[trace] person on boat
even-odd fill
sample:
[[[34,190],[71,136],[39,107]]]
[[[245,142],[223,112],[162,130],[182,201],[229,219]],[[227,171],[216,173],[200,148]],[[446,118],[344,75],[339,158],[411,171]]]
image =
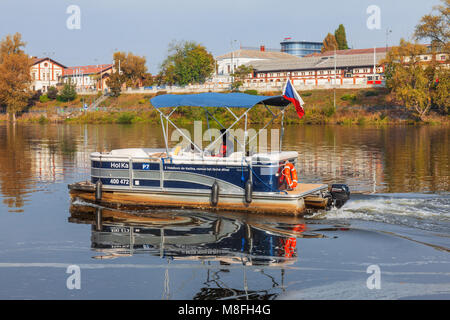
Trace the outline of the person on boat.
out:
[[[219,153],[215,156],[222,157],[226,157],[230,155],[234,152],[234,144],[232,140],[232,139],[229,138],[229,134],[228,133],[224,134],[226,131],[226,129],[221,129],[220,132],[222,136],[222,143],[219,149]]]

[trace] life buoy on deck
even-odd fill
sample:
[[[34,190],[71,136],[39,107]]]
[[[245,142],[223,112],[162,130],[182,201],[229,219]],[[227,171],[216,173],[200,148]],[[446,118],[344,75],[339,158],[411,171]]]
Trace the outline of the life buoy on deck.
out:
[[[283,169],[282,168],[282,173],[281,177],[285,177],[283,178],[286,179],[286,182],[290,189],[295,189],[298,183],[298,179],[297,174],[295,167],[292,163],[288,162],[286,162],[286,163]]]

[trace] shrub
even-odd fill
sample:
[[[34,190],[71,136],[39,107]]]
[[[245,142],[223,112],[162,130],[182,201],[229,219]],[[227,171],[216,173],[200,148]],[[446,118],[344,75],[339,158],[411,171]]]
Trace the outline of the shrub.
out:
[[[323,109],[323,113],[327,118],[328,116],[328,118],[333,116],[336,112],[336,107],[335,109],[334,105],[329,105]]]
[[[312,95],[312,92],[305,92],[300,95],[303,97],[307,97]]]
[[[73,85],[69,84],[65,84],[59,95],[57,96],[57,100],[60,101],[65,102],[75,100],[75,99],[77,96],[77,94]]]
[[[122,124],[130,124],[132,123],[135,116],[133,114],[126,112],[120,115],[117,120],[117,123]]]
[[[41,124],[45,124],[49,122],[49,120],[43,115],[41,115],[38,120],[38,123]]]
[[[345,101],[349,101],[354,102],[356,99],[356,95],[354,94],[344,94],[341,98],[341,100]]]
[[[245,90],[244,93],[247,94],[254,95],[258,95],[258,91],[253,89],[248,89],[250,90]]]
[[[57,98],[58,92],[57,88],[56,88],[52,86],[48,88],[47,97],[52,100],[55,100]]]
[[[367,91],[363,93],[365,94],[364,95],[365,97],[378,96],[379,93],[376,91]]]
[[[40,102],[43,103],[48,102],[49,100],[48,96],[46,95],[48,94],[43,94],[45,95],[41,95],[39,98]]]

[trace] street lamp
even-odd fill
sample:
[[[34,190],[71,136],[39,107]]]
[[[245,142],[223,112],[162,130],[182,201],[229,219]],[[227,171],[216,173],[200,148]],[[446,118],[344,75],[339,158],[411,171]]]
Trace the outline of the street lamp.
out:
[[[388,37],[391,32],[392,34],[392,30],[388,28],[386,30],[386,53],[388,50]]]

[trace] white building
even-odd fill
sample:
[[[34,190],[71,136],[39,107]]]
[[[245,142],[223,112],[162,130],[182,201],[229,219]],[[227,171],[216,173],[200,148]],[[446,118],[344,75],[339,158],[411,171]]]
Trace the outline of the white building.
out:
[[[30,69],[31,77],[32,82],[31,89],[35,91],[41,90],[42,92],[46,92],[50,86],[56,86],[60,81],[64,71],[66,67],[52,59],[47,57],[43,58],[32,57],[32,65]]]
[[[287,79],[291,79],[292,83],[297,86],[308,86],[315,87],[319,86],[340,85],[352,86],[353,85],[385,85],[384,66],[382,62],[386,55],[386,48],[378,48],[374,49],[358,49],[337,51],[336,56],[332,53],[327,53],[300,58],[295,61],[266,61],[253,63],[254,73],[250,75],[246,80],[247,85],[252,84],[267,83],[278,86],[284,84]]]
[[[283,52],[273,51],[266,51],[265,46],[260,46],[260,50],[242,49],[236,50],[216,57],[216,73],[212,81],[215,82],[232,83],[231,74],[240,66],[245,64],[250,65],[255,62],[268,61],[274,60],[279,61],[296,61],[300,58]]]
[[[62,78],[62,82],[65,83],[69,82],[75,85],[77,91],[93,91],[95,90],[102,91],[107,88],[106,81],[111,73],[112,71],[112,64],[101,64],[99,65],[95,65],[79,66],[69,67],[65,69]]]

